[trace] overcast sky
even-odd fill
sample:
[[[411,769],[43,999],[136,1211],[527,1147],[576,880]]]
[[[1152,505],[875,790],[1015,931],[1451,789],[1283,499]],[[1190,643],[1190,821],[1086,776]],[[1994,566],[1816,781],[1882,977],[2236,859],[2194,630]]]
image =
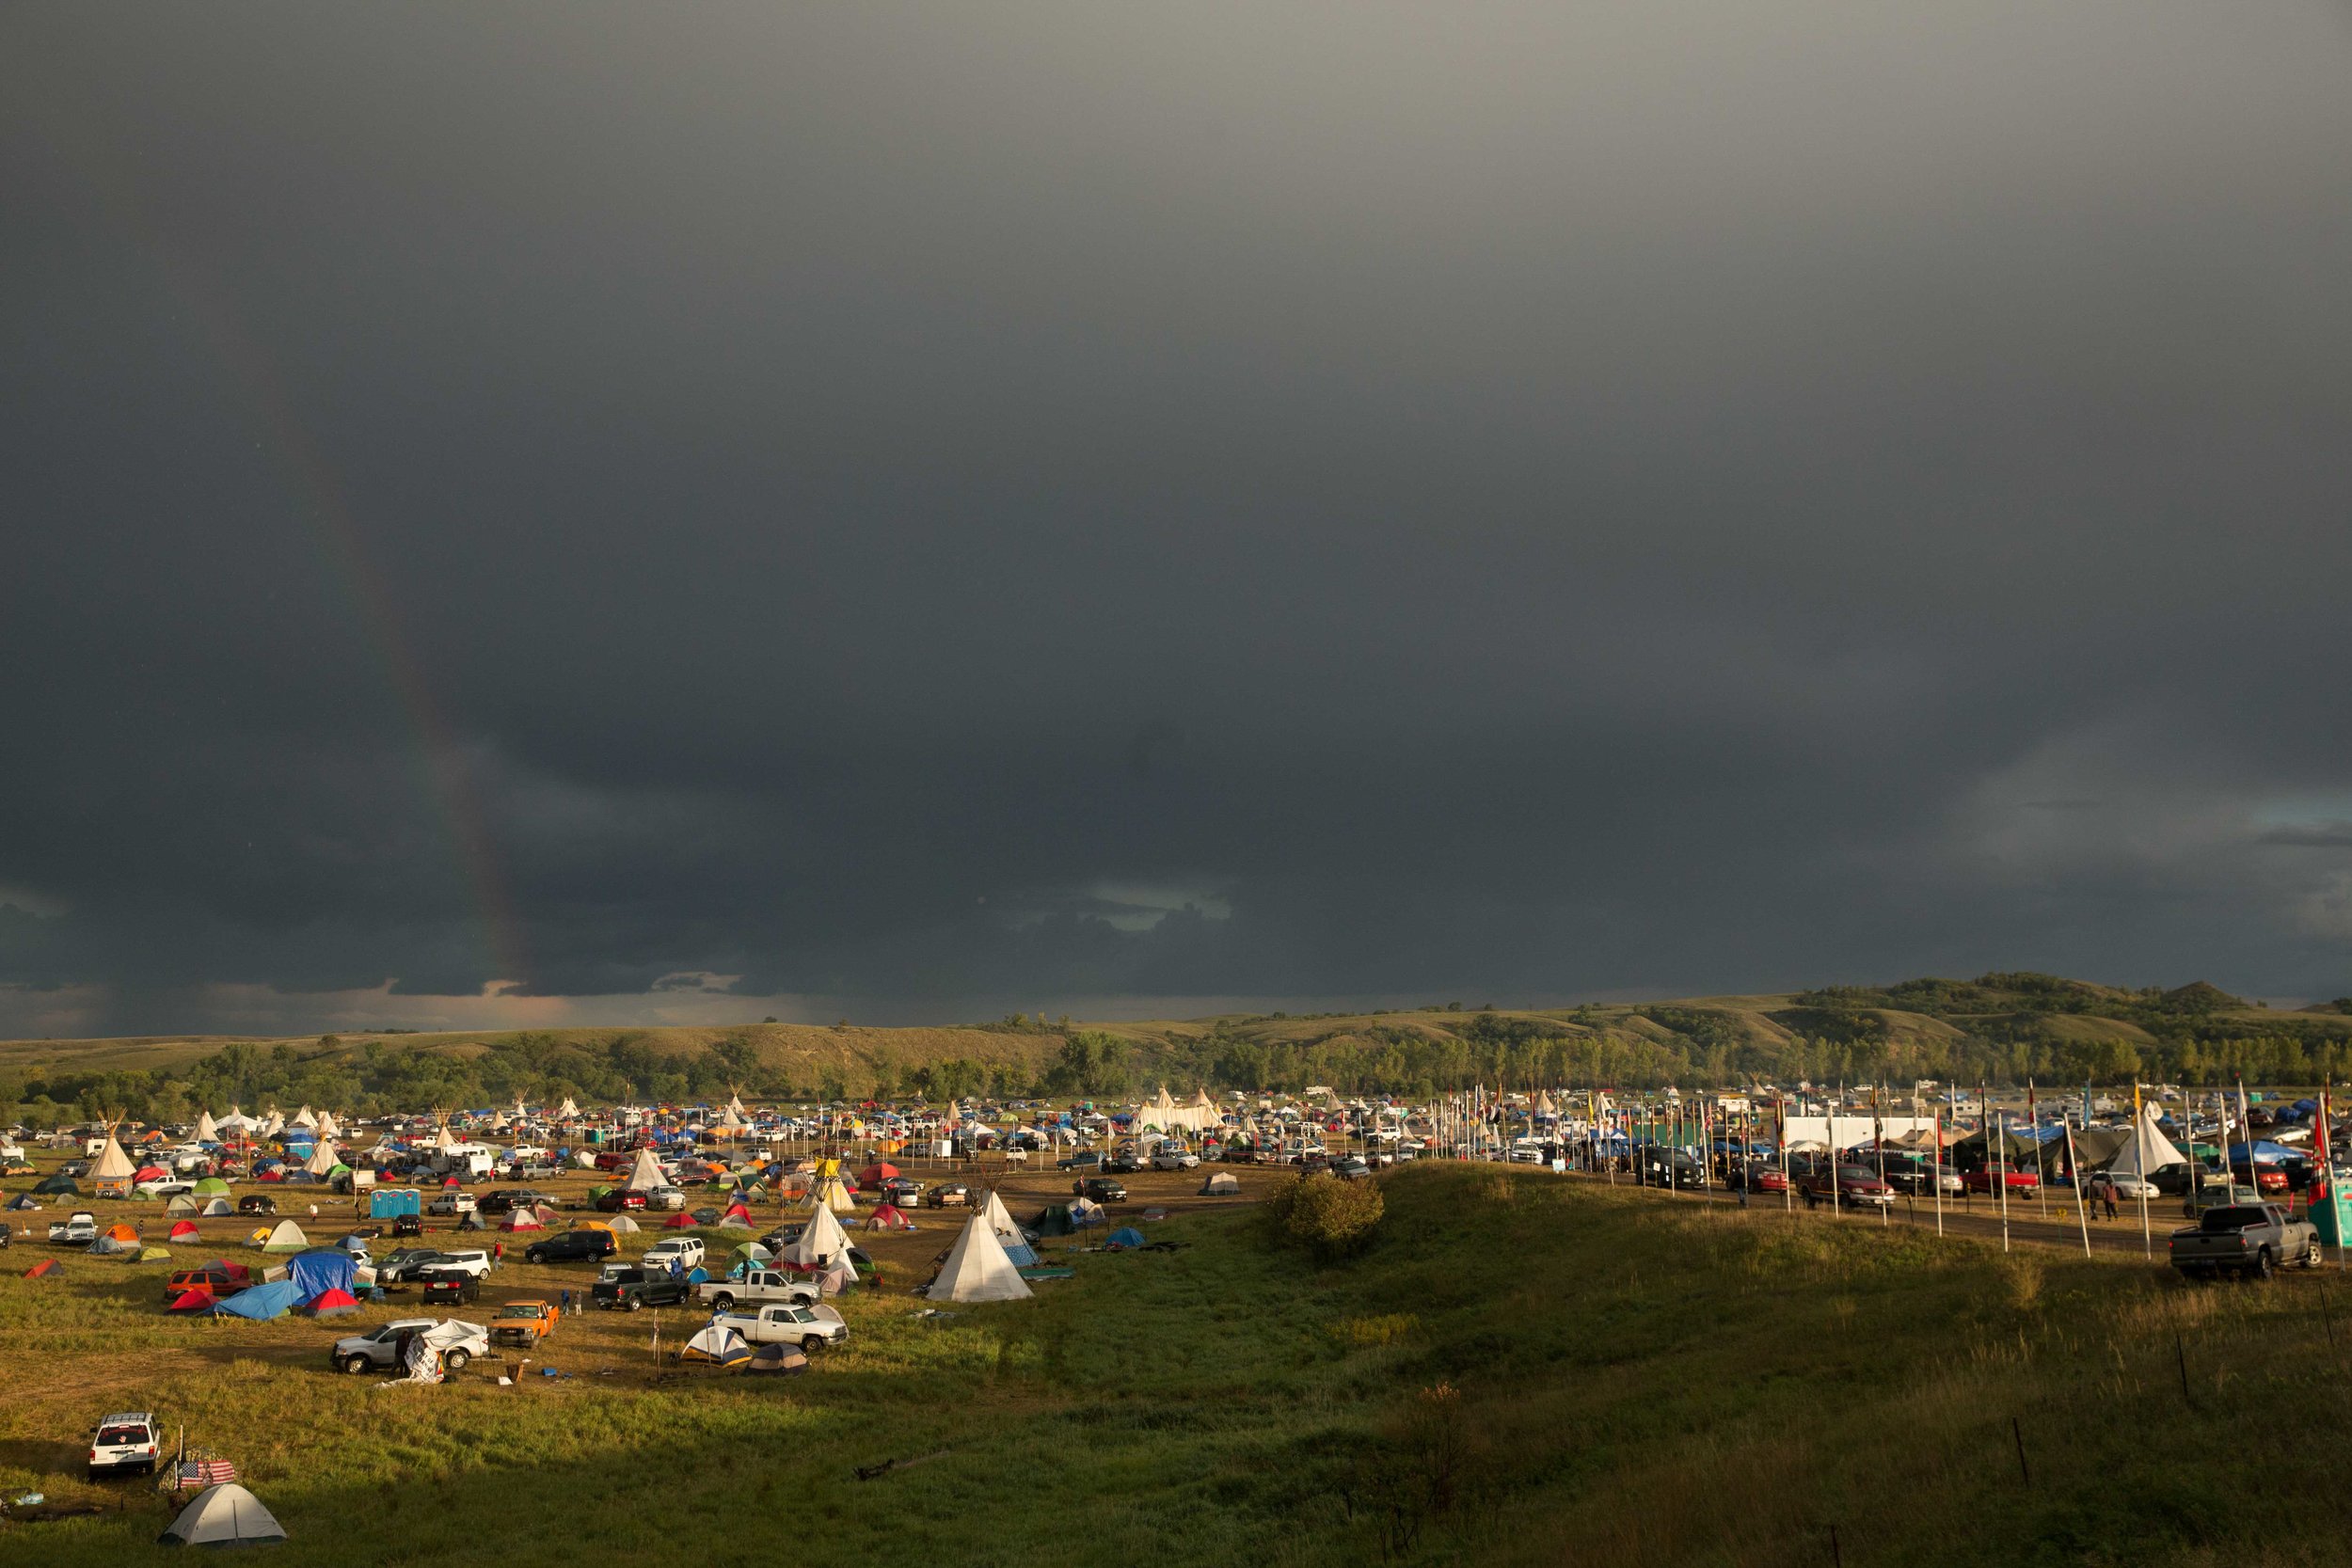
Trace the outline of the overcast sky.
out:
[[[2352,20],[2336,5],[1860,5],[501,6],[10,6],[0,21],[0,1034],[801,1017],[953,1022],[1018,1007],[1131,1016],[1252,1005],[1715,992],[2016,967],[2306,999],[2352,990]]]

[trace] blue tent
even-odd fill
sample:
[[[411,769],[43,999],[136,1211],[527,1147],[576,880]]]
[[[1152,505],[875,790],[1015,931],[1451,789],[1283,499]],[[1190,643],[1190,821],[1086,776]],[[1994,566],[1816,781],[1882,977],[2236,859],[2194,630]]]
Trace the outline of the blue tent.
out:
[[[296,1288],[299,1300],[306,1303],[330,1290],[352,1292],[356,1275],[356,1261],[349,1253],[340,1248],[323,1248],[299,1253],[289,1261],[289,1281]]]
[[[2251,1162],[2256,1164],[2274,1164],[2303,1158],[2298,1151],[2268,1140],[2257,1140],[2252,1145]],[[2227,1158],[2232,1164],[2247,1163],[2249,1146],[2243,1143],[2228,1146]]]
[[[1106,1240],[1105,1246],[1111,1250],[1138,1250],[1146,1244],[1146,1239],[1140,1231],[1131,1227],[1123,1227],[1113,1231]]]
[[[230,1315],[246,1319],[266,1321],[285,1315],[302,1299],[300,1289],[290,1279],[263,1283],[220,1300],[210,1308],[210,1316]]]

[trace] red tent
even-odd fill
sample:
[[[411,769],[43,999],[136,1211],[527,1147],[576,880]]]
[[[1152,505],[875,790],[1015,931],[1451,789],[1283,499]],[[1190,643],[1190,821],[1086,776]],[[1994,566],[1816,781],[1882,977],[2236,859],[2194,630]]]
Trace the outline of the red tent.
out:
[[[29,1278],[40,1277],[61,1274],[62,1270],[55,1259],[46,1259],[37,1263],[24,1273],[23,1277]]]
[[[208,1290],[192,1289],[183,1292],[170,1303],[167,1308],[167,1312],[176,1313],[202,1312],[208,1310],[215,1305],[215,1297]]]
[[[913,1229],[913,1224],[903,1212],[894,1205],[885,1203],[877,1207],[868,1217],[866,1223],[868,1229]]]
[[[723,1216],[723,1220],[739,1216],[748,1221],[752,1216],[747,1206],[739,1201],[731,1205]]]
[[[200,1234],[198,1227],[193,1221],[183,1219],[172,1225],[167,1238],[170,1242],[191,1241],[199,1239]]]
[[[695,1222],[691,1213],[679,1212],[671,1215],[663,1224],[663,1228],[694,1228]]]
[[[142,1182],[166,1180],[169,1174],[163,1166],[149,1164],[136,1169],[133,1179],[135,1182]]]
[[[886,1180],[897,1178],[899,1174],[898,1168],[889,1163],[877,1163],[865,1168],[859,1175],[860,1184],[870,1189]]]
[[[312,1300],[308,1308],[314,1317],[353,1312],[358,1310],[358,1303],[353,1295],[340,1289],[329,1289]]]

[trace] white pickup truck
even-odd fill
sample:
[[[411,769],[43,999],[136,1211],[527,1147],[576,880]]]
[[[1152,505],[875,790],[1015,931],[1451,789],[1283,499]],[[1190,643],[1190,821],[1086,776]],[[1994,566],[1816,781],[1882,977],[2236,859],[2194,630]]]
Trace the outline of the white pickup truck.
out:
[[[74,1212],[68,1220],[50,1224],[47,1228],[48,1240],[54,1243],[69,1245],[87,1245],[95,1241],[99,1233],[99,1228],[92,1214],[87,1212]]]
[[[834,1308],[819,1305],[779,1304],[763,1307],[752,1314],[719,1313],[713,1320],[718,1325],[732,1329],[752,1344],[780,1343],[796,1344],[804,1352],[812,1354],[829,1346],[841,1344],[848,1336],[848,1324]]]
[[[821,1293],[816,1281],[794,1278],[775,1271],[751,1270],[743,1278],[711,1281],[697,1288],[696,1296],[719,1314],[728,1313],[738,1303],[814,1304]]]

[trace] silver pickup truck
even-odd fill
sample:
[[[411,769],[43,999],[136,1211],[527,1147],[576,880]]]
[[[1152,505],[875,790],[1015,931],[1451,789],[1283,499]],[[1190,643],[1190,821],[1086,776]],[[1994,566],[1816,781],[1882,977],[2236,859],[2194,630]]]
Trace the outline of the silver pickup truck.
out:
[[[2290,1218],[2285,1209],[2276,1204],[2235,1204],[2204,1212],[2197,1225],[2174,1230],[2168,1243],[2171,1267],[2193,1278],[2227,1273],[2265,1278],[2276,1268],[2291,1260],[2311,1269],[2321,1261],[2321,1244],[2316,1228],[2308,1222]]]

